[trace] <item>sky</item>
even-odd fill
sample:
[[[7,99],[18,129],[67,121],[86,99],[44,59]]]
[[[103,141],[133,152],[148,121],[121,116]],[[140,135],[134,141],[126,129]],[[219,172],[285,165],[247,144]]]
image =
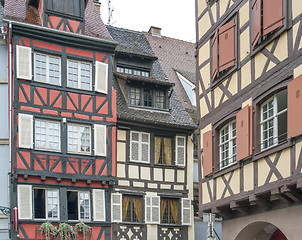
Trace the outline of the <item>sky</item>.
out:
[[[187,41],[194,42],[196,37],[195,30],[195,0],[110,0],[113,11],[110,25],[127,29],[147,32],[151,26],[153,26],[161,28],[161,35]],[[100,0],[101,4],[101,16],[104,23],[108,24],[108,0]]]

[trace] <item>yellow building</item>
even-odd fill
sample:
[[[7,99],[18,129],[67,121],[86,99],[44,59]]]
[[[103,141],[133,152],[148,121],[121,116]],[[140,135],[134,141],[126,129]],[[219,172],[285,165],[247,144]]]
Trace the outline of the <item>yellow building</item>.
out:
[[[302,44],[301,40],[302,24],[302,0],[196,0],[197,58],[197,97],[199,148],[199,159],[201,166],[199,189],[199,216],[208,211],[223,217],[223,240],[273,239],[290,240],[301,239],[298,232],[302,217],[302,177],[301,173],[302,165],[302,129],[300,123],[302,119],[301,105],[302,77]]]

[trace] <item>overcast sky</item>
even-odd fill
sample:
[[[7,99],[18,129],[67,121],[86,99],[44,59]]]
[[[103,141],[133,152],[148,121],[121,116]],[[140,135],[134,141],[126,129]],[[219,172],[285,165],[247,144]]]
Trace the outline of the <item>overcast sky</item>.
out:
[[[187,41],[195,42],[195,0],[110,0],[113,8],[112,16],[110,25],[123,28],[139,31],[148,31],[151,25],[162,29],[162,35]],[[101,16],[104,23],[108,24],[108,0],[100,0],[101,4]]]

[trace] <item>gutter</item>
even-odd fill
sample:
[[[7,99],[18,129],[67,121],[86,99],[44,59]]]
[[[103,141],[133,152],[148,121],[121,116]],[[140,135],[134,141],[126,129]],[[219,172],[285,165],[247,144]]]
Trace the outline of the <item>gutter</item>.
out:
[[[73,33],[45,27],[40,26],[32,24],[25,23],[17,21],[7,19],[3,19],[3,22],[10,24],[27,28],[29,28],[46,32],[54,33],[59,35],[63,35],[72,37],[77,38],[94,41],[102,43],[110,44],[114,45],[118,45],[118,42],[111,40],[103,39],[89,36],[81,34]]]

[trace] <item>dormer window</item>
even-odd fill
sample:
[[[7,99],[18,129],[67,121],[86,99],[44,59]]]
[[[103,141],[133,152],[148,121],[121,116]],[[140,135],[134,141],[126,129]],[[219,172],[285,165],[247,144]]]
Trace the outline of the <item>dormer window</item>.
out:
[[[168,108],[166,98],[166,91],[163,90],[153,89],[149,87],[132,87],[131,85],[130,90],[130,94],[129,101],[130,105],[135,106],[149,107],[151,108],[166,109]]]
[[[142,70],[129,68],[125,67],[122,67],[118,66],[117,68],[117,72],[122,73],[128,74],[131,75],[146,77],[149,77],[150,75],[149,71]]]
[[[46,9],[49,11],[57,12],[63,14],[69,15],[77,17],[83,17],[83,11],[84,9],[83,0],[71,0],[73,1],[67,0],[47,0],[46,3]]]

